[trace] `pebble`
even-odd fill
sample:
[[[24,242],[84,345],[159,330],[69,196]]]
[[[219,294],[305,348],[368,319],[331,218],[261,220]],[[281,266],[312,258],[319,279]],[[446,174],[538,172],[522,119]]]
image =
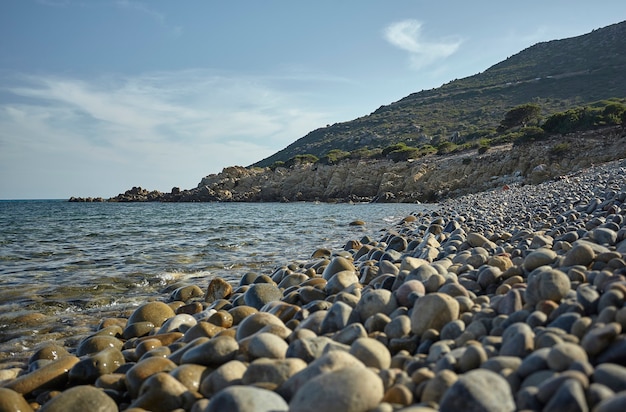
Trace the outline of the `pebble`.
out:
[[[384,369],[389,368],[391,361],[391,355],[387,347],[379,341],[375,339],[367,337],[363,337],[355,340],[351,345],[349,353],[361,361],[366,366],[378,369]]]
[[[212,303],[221,299],[226,299],[230,297],[233,291],[232,285],[228,282],[220,277],[216,277],[211,280],[208,285],[206,293],[204,297],[204,301],[208,303]]]
[[[482,369],[477,369],[463,374],[456,380],[444,394],[439,405],[440,412],[455,412],[459,411],[478,412],[488,411],[491,412],[511,412],[516,410],[515,401],[508,382],[500,375],[491,371]]]
[[[268,303],[282,299],[282,293],[278,287],[272,284],[266,283],[258,283],[250,286],[244,294],[244,300],[245,304],[254,308],[260,309]]]
[[[318,375],[297,391],[289,403],[289,412],[298,412],[337,411],[354,412],[360,412],[372,409],[382,401],[384,394],[383,384],[381,378],[369,369],[359,366],[351,366]]]
[[[153,302],[145,303],[137,308],[131,315],[128,320],[128,324],[131,325],[138,322],[151,322],[154,326],[159,327],[167,320],[176,315],[172,308],[163,302],[155,301]]]
[[[233,412],[287,412],[289,407],[282,397],[272,391],[252,386],[233,385],[220,391],[211,398],[208,406],[204,412],[222,412],[226,411]]]
[[[563,342],[553,346],[551,350],[548,352],[546,360],[549,368],[558,372],[568,369],[573,362],[579,361],[584,362],[588,361],[588,356],[583,348],[576,344],[568,342]]]
[[[24,412],[32,412],[33,409],[21,394],[10,389],[0,387],[0,412],[13,412],[17,411]]]
[[[420,337],[429,329],[441,330],[445,324],[458,318],[459,314],[459,303],[451,296],[439,293],[431,293],[419,298],[414,305],[411,317],[411,332]]]
[[[64,391],[47,402],[38,410],[41,412],[57,412],[80,411],[107,412],[118,412],[118,407],[114,400],[103,391],[91,386],[83,385],[73,387]]]
[[[248,368],[246,364],[238,360],[232,360],[221,365],[202,379],[199,388],[199,392],[208,398],[210,398],[215,394],[227,387],[241,384],[242,379]]]

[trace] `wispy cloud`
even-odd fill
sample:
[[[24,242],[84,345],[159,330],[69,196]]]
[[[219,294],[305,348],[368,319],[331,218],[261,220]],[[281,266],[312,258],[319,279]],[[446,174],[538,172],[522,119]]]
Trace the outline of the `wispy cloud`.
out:
[[[103,170],[118,170],[120,182],[110,181],[119,191],[136,184],[167,191],[171,186],[191,187],[203,176],[231,165],[248,165],[272,154],[308,132],[329,122],[333,115],[314,108],[304,98],[287,90],[298,79],[291,77],[288,86],[282,85],[277,77],[225,75],[205,70],[148,73],[138,76],[112,76],[89,80],[54,76],[24,76],[0,81],[0,115],[0,174],[4,174],[0,187],[9,185],[10,176],[20,172],[45,177],[47,172],[40,168],[66,169],[69,180],[88,179],[89,175],[104,174]]]
[[[430,41],[423,38],[422,31],[422,23],[416,20],[411,19],[393,23],[386,27],[384,31],[384,38],[391,44],[409,53],[411,66],[416,69],[429,65],[437,60],[442,59],[451,55],[457,51],[462,42],[462,39],[450,39],[439,41]]]

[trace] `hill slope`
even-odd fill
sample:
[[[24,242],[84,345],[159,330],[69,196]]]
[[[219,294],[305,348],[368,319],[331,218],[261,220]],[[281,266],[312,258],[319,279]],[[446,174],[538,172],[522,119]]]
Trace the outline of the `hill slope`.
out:
[[[626,21],[576,37],[539,43],[522,51],[478,74],[448,83],[438,88],[412,94],[394,103],[381,107],[369,115],[353,120],[314,130],[277,153],[252,165],[264,167],[303,154],[312,154],[320,157],[335,149],[350,151],[361,148],[382,148],[401,142],[416,146],[422,144],[433,144],[444,140],[465,141],[496,128],[506,111],[518,105],[530,102],[539,104],[546,115],[607,98],[626,96],[626,28]]]

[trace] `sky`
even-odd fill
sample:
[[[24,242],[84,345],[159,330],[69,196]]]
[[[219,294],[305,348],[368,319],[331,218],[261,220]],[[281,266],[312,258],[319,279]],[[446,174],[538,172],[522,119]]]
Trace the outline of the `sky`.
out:
[[[192,188],[205,176],[235,165],[246,166],[268,157],[316,128],[358,118],[417,91],[435,88],[450,81],[476,74],[538,42],[577,36],[626,19],[626,3],[622,0],[593,1],[566,0],[487,1],[355,0],[232,0],[0,0],[0,199],[65,199],[71,196],[109,198],[134,186],[169,192],[173,187]]]

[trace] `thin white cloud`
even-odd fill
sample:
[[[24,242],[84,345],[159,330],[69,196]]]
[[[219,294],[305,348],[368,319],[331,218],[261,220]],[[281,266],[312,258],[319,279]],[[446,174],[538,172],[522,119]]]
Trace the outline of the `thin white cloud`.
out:
[[[0,198],[15,191],[15,176],[19,175],[23,181],[50,187],[59,186],[60,179],[70,192],[62,195],[114,195],[134,185],[163,190],[176,186],[187,188],[195,186],[201,177],[233,165],[248,165],[269,156],[310,131],[329,123],[335,115],[330,107],[320,110],[308,102],[306,94],[296,94],[291,91],[297,78],[291,76],[287,87],[281,84],[278,77],[222,75],[206,70],[188,70],[176,72],[159,72],[130,77],[112,76],[89,80],[54,76],[24,76],[0,79]],[[95,193],[77,188],[93,186],[96,181],[102,188]],[[311,78],[303,77],[299,90],[310,86]],[[316,82],[332,81],[317,77]]]
[[[446,58],[456,52],[463,40],[458,39],[450,39],[442,41],[429,41],[424,39],[422,33],[422,23],[416,20],[410,19],[393,23],[386,27],[384,31],[384,38],[391,44],[396,47],[408,52],[410,58],[411,66],[416,69],[426,66],[440,59]]]

